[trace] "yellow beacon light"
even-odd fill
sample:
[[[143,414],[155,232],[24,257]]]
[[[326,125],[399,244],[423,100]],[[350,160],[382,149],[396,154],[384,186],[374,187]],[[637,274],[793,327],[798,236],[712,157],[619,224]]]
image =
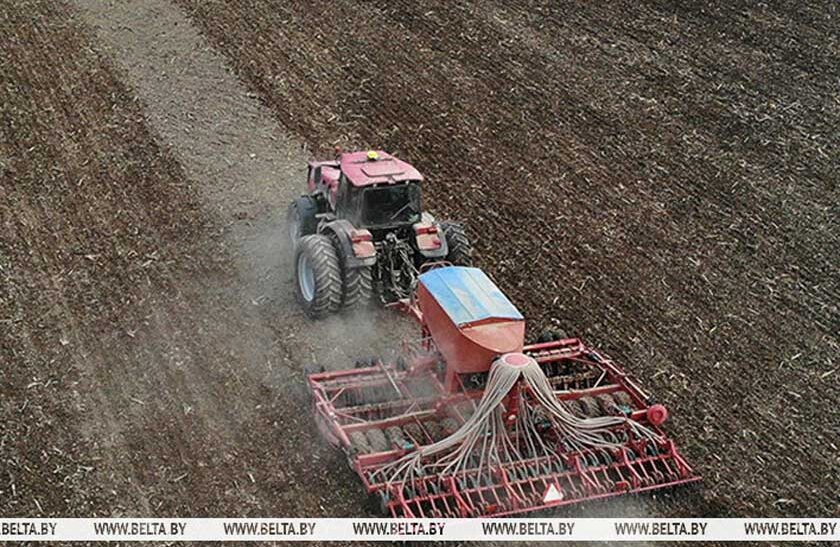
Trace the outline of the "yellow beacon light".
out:
[[[375,151],[368,151],[367,154],[367,159],[372,161],[378,159],[378,153]]]

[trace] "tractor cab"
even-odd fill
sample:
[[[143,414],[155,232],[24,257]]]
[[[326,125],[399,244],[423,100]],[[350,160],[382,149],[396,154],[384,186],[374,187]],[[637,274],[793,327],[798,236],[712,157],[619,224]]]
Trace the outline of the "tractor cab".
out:
[[[420,221],[421,213],[421,193],[419,184],[415,182],[399,183],[365,187],[359,187],[345,183],[340,185],[336,211],[337,217],[348,220],[355,226],[368,229],[378,229],[416,223]]]
[[[336,217],[350,221],[356,228],[377,229],[413,224],[420,221],[422,209],[420,184],[423,178],[421,174],[412,166],[384,152],[371,151],[342,154],[339,162],[340,176],[335,207]]]

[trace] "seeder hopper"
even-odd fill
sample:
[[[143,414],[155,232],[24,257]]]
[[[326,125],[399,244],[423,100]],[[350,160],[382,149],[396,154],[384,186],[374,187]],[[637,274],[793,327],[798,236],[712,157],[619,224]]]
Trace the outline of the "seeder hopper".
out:
[[[626,372],[605,355],[574,337],[524,345],[525,323],[522,315],[480,269],[453,266],[432,269],[421,275],[413,298],[404,305],[421,324],[421,337],[413,343],[404,343],[401,354],[389,362],[375,359],[349,370],[316,373],[308,376],[317,424],[324,437],[347,453],[349,462],[385,514],[397,517],[476,517],[508,515],[700,481],[661,427],[668,415],[663,405],[655,404]]]

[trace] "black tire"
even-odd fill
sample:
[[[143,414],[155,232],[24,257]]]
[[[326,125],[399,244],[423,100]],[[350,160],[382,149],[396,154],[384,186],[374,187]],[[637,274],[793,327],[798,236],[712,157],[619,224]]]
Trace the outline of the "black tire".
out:
[[[446,437],[444,433],[440,422],[438,421],[427,421],[423,423],[428,435],[431,439],[431,444],[439,441]]]
[[[444,438],[448,437],[455,433],[461,427],[456,420],[452,418],[446,418],[441,421],[441,425],[444,434]]]
[[[423,431],[419,424],[412,422],[407,424],[403,428],[403,432],[407,435],[409,440],[416,446],[422,445],[426,444],[426,436]]]
[[[579,397],[578,401],[585,416],[589,418],[601,417],[601,411],[598,404],[593,397],[587,396]]]
[[[616,400],[618,404],[628,407],[632,411],[635,406],[632,399],[628,393],[624,391],[618,391],[613,394],[614,399]]]
[[[536,341],[539,343],[543,343],[555,341],[564,339],[568,338],[567,334],[562,330],[553,330],[549,329],[542,332]]]
[[[632,399],[628,393],[623,391],[613,392],[613,397],[617,404],[619,413],[622,415],[629,416],[635,411],[635,405]]]
[[[338,236],[333,233],[330,233],[331,240],[338,253],[342,279],[342,307],[346,310],[353,310],[366,307],[372,300],[374,291],[373,286],[372,268],[367,266],[352,268],[347,267],[346,254],[338,240]]]
[[[349,436],[351,443],[352,450],[355,450],[356,454],[367,454],[372,452],[371,446],[368,442],[366,437],[363,432],[357,431],[355,432],[351,432]]]
[[[575,417],[580,418],[584,418],[587,416],[584,412],[580,403],[576,400],[564,400],[563,403],[566,407]]]
[[[446,241],[448,249],[446,260],[456,266],[472,266],[473,247],[462,225],[454,222],[442,222],[440,225]]]
[[[338,256],[328,236],[318,234],[305,236],[299,240],[295,253],[295,275],[297,298],[303,309],[309,317],[315,319],[322,318],[339,310],[341,303],[342,284]]]
[[[350,310],[360,309],[366,307],[372,302],[374,292],[372,271],[371,267],[366,266],[344,270],[344,285],[343,304],[345,309]]]
[[[302,237],[316,233],[318,220],[317,216],[319,209],[316,199],[310,196],[303,196],[294,200],[290,205],[287,212],[287,229],[289,237],[294,247]]]
[[[390,450],[390,445],[382,430],[376,429],[370,429],[366,432],[368,441],[374,453],[385,452]]]
[[[610,416],[620,414],[618,407],[615,401],[611,395],[607,394],[600,394],[596,396],[596,400],[604,416]]]
[[[387,436],[391,443],[401,449],[407,449],[411,444],[406,438],[402,430],[399,426],[393,426],[386,429]]]

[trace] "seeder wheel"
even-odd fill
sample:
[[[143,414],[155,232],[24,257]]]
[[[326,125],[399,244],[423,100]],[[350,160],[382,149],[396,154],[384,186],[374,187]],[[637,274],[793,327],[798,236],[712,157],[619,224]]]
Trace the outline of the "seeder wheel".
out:
[[[366,437],[364,433],[357,431],[349,434],[352,449],[356,451],[359,454],[367,454],[372,452],[371,446]]]
[[[397,426],[394,426],[387,428],[386,433],[392,444],[395,445],[401,449],[405,449],[414,444],[406,439],[401,428]]]
[[[581,406],[583,413],[588,417],[599,417],[601,414],[598,404],[593,397],[585,396],[578,399],[578,401]]]
[[[616,415],[620,414],[619,409],[615,401],[611,395],[604,393],[596,396],[597,403],[598,403],[603,415]]]
[[[378,429],[369,429],[367,432],[367,438],[374,453],[389,451],[389,444],[383,432]]]

